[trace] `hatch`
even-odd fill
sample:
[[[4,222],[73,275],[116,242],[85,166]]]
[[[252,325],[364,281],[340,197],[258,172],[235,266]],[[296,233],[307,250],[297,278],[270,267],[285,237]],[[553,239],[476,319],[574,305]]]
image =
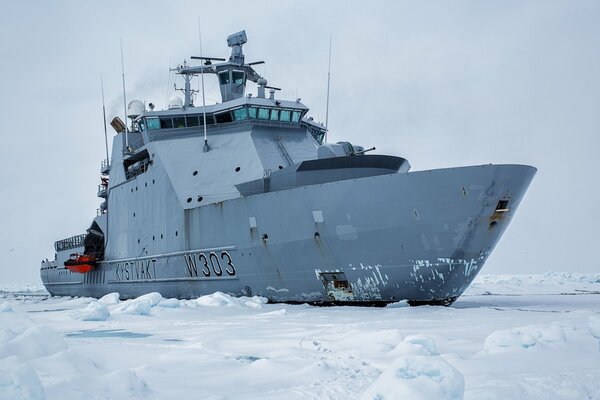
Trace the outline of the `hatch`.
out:
[[[321,272],[319,275],[325,289],[329,301],[346,301],[353,300],[354,297],[350,283],[348,281],[344,272]]]

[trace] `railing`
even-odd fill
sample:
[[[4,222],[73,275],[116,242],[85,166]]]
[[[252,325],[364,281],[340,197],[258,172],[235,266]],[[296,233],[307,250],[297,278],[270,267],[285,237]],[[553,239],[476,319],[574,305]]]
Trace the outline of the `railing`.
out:
[[[126,179],[129,180],[141,174],[146,172],[152,160],[146,159],[143,160],[130,166],[126,171]]]
[[[103,174],[109,171],[110,169],[110,161],[107,159],[103,159],[101,163],[101,173],[103,173]]]
[[[97,197],[106,198],[107,196],[108,191],[107,190],[107,186],[103,184],[99,184],[98,187]]]
[[[55,251],[61,251],[74,248],[81,247],[84,245],[84,241],[87,234],[81,234],[55,242]]]

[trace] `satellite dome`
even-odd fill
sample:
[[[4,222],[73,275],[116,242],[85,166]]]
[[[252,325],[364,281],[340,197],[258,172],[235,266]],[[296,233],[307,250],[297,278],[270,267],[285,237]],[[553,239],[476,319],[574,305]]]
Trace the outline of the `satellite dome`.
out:
[[[129,104],[127,108],[127,117],[130,118],[134,119],[138,117],[140,115],[144,113],[145,109],[144,103],[142,101],[138,100],[132,100]]]
[[[170,98],[168,102],[168,108],[171,109],[182,108],[183,106],[183,101],[180,97],[174,96]]]

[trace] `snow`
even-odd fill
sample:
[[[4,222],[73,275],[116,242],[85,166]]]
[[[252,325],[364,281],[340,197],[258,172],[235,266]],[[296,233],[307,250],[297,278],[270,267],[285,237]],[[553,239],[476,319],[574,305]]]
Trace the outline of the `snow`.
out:
[[[349,307],[316,307],[305,305],[269,304],[261,296],[237,298],[219,292],[189,300],[166,299],[156,292],[135,299],[119,300],[119,293],[111,293],[100,299],[59,297],[49,298],[35,285],[0,285],[0,399],[149,399],[184,398],[229,399],[407,399],[549,399],[600,399],[600,275],[553,273],[541,275],[481,276],[452,307],[408,307],[405,301],[383,308]]]
[[[464,385],[464,380],[461,373],[440,357],[415,355],[400,357],[392,363],[361,396],[361,400],[400,400],[404,399],[419,400],[429,400],[433,399],[446,400],[458,400],[463,399]]]

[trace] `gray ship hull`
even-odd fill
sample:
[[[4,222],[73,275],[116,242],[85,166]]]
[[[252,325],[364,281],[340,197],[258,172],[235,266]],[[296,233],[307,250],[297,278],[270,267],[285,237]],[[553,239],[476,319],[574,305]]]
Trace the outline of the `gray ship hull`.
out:
[[[521,165],[486,165],[381,175],[326,183],[256,194],[184,210],[186,242],[182,249],[166,253],[142,254],[138,257],[105,260],[88,274],[58,273],[56,266],[42,268],[42,279],[51,295],[100,297],[111,292],[119,292],[122,298],[130,298],[156,291],[165,297],[192,298],[219,291],[235,295],[261,295],[274,302],[336,303],[340,304],[381,303],[407,300],[412,304],[450,304],[462,294],[480,270],[510,221],[536,171],[533,167]]]

